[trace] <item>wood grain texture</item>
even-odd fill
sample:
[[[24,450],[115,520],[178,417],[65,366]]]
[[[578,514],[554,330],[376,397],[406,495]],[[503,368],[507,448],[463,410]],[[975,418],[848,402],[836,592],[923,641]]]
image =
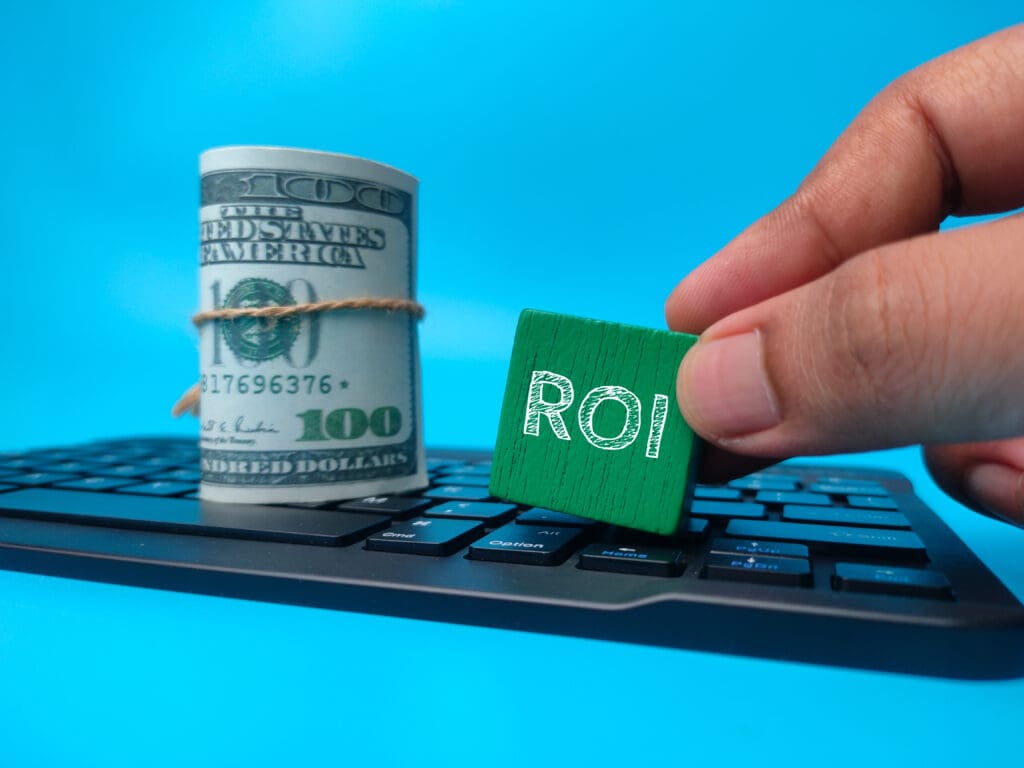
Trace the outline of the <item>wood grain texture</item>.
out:
[[[669,534],[683,526],[696,467],[697,439],[679,413],[675,393],[676,372],[683,355],[696,341],[696,336],[524,309],[519,319],[502,409],[490,480],[490,492],[498,497],[656,533]]]

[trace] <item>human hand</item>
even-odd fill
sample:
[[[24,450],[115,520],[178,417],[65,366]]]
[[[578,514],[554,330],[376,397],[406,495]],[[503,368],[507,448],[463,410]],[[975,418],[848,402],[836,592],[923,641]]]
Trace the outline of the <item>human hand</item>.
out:
[[[765,458],[866,450],[921,443],[932,475],[947,492],[976,509],[1024,526],[1024,226],[1024,213],[939,234],[938,227],[944,217],[1009,211],[1024,205],[1024,25],[1010,28],[931,61],[894,82],[868,104],[792,196],[678,284],[665,305],[670,329],[703,334],[680,367],[677,386],[682,414],[698,433],[729,454],[734,468],[753,469],[753,463],[737,463],[736,455]]]

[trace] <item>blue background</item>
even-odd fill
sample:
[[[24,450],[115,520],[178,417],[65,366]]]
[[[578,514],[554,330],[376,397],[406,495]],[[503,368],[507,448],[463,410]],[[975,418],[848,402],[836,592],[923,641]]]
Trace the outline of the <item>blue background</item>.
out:
[[[926,59],[1020,19],[1020,2],[928,0],[844,3],[498,2],[293,2],[61,3],[44,0],[0,9],[3,264],[7,321],[0,395],[4,408],[0,450],[142,432],[194,432],[194,421],[172,422],[168,408],[197,375],[196,337],[187,319],[197,304],[197,154],[210,146],[241,143],[278,144],[352,153],[396,165],[420,177],[420,296],[429,313],[421,328],[427,443],[486,446],[492,443],[516,315],[525,306],[661,327],[663,298],[681,277],[790,192],[862,105],[887,82]],[[748,761],[823,759],[836,766],[876,763],[990,764],[1010,754],[1024,711],[1023,683],[955,683],[230,601],[0,572],[0,765],[270,765],[358,756],[363,763],[483,762]],[[948,500],[929,482],[913,449],[839,459],[899,467],[1020,597],[1024,595],[1024,533],[972,515]]]

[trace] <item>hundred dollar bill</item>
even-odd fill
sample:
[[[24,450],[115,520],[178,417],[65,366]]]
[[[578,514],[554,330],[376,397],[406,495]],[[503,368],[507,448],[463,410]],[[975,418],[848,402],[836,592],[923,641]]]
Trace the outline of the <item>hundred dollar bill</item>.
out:
[[[200,325],[200,398],[201,499],[253,503],[314,502],[399,492],[426,486],[416,318],[406,311],[349,309],[272,319],[252,317],[210,320]],[[417,180],[397,169],[356,157],[283,148],[237,146],[209,150],[201,155],[200,264],[200,310],[293,305],[358,298],[415,299]]]

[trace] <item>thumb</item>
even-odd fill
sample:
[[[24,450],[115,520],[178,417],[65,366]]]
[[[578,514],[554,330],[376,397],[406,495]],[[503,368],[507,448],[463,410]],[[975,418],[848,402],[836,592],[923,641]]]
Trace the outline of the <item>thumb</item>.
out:
[[[678,375],[677,394],[683,416],[703,437],[732,452],[758,456],[779,456],[868,450],[905,444],[989,440],[1024,434],[1024,265],[1019,246],[1024,240],[1024,214],[980,225],[905,240],[860,254],[821,278],[728,316],[710,327],[685,357]]]

